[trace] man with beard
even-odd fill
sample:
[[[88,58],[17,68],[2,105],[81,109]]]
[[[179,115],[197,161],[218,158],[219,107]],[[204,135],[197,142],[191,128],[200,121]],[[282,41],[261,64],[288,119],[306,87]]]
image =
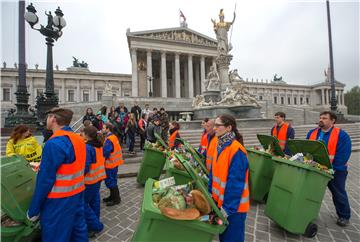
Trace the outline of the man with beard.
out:
[[[347,168],[348,167],[347,163],[351,154],[351,141],[349,135],[343,130],[335,126],[337,115],[329,111],[325,111],[320,114],[320,119],[318,125],[320,127],[310,130],[307,135],[307,139],[314,140],[321,140],[327,147],[330,161],[334,170],[334,179],[328,183],[328,187],[332,194],[334,204],[338,218],[337,223],[340,226],[344,227],[349,224],[350,214],[350,207],[346,190],[345,191],[346,178],[348,173]]]

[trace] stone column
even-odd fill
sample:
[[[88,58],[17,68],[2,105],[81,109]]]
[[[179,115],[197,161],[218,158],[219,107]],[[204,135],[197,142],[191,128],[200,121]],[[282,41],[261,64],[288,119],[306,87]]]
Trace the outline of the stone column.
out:
[[[194,79],[195,85],[194,83],[195,87],[194,88],[196,89],[196,93],[194,93],[194,96],[198,95],[199,93],[200,95],[199,89],[200,91],[200,86],[199,77],[200,73],[199,62],[196,61],[195,68],[195,81]]]
[[[152,55],[151,50],[147,50],[147,77],[151,77],[152,77]],[[149,97],[149,93],[151,89],[153,93],[154,92],[153,89],[153,80],[150,82],[148,78],[147,79],[147,93]],[[149,86],[152,85],[151,87]]]
[[[29,88],[28,93],[30,94],[29,99],[29,104],[32,105],[34,104],[34,97],[33,92],[34,94],[33,87],[33,83],[34,81],[32,77],[29,81]]]
[[[344,90],[341,90],[341,104],[344,105],[345,105],[344,98]]]
[[[167,83],[166,66],[166,52],[161,52],[161,97],[167,97]]]
[[[217,70],[216,63],[216,59],[214,56],[212,59],[212,66],[214,66]]]
[[[201,89],[200,93],[204,92],[205,90],[204,81],[206,77],[204,76],[206,75],[205,72],[205,57],[203,56],[201,56],[200,61],[200,69],[201,75],[199,76],[201,76],[200,80],[201,84]]]
[[[193,65],[192,56],[190,53],[188,56],[188,85],[189,93],[188,91],[189,98],[193,98],[194,97],[194,93],[193,76]]]
[[[76,88],[77,97],[76,101],[79,102],[81,102],[81,98],[80,85],[80,81],[78,78],[77,83],[77,90]]]
[[[321,105],[324,105],[325,103],[325,98],[324,89],[321,89]]]
[[[131,49],[132,67],[132,95],[133,97],[137,97],[138,95],[138,79],[137,62],[137,51],[134,47],[133,49]]]
[[[61,87],[60,94],[61,98],[60,96],[59,98],[63,104],[64,103],[66,102],[65,87],[65,79],[62,79],[61,83]]]
[[[95,102],[93,101],[97,101],[96,100],[95,94],[96,96],[95,91],[95,80],[92,80],[91,82],[91,86],[90,101]]]
[[[176,98],[180,98],[181,96],[181,92],[180,75],[180,57],[179,53],[175,53],[175,96]]]
[[[11,94],[10,92],[11,98],[11,103],[14,104],[16,103],[16,96],[15,92],[17,91],[17,85],[18,81],[17,79],[19,78],[16,78],[16,81],[12,83]]]

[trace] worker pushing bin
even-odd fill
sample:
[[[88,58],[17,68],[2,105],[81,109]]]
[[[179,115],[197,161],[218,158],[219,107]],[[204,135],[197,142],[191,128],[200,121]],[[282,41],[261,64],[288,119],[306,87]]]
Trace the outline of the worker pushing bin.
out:
[[[255,148],[247,148],[250,173],[250,195],[251,199],[260,202],[266,201],[275,169],[276,163],[272,159],[273,156],[277,156],[284,157],[285,155],[281,149],[278,142],[277,138],[273,137],[273,136],[257,134],[257,138],[264,149],[264,151],[253,149]]]
[[[287,144],[292,154],[302,153],[304,156],[304,161],[289,160],[281,158],[273,157],[273,161],[277,163],[274,175],[272,181],[265,209],[265,214],[283,228],[292,233],[299,234],[303,234],[308,237],[312,237],[316,235],[317,231],[317,225],[313,222],[317,219],[328,182],[333,178],[332,174],[332,168],[325,145],[321,141],[303,140],[289,140]]]
[[[35,186],[36,174],[32,169],[27,161],[21,156],[16,155],[14,156],[1,158],[1,241],[4,242],[30,241],[34,238],[40,235],[39,233],[39,222],[32,222],[28,220],[26,214],[30,204]]]

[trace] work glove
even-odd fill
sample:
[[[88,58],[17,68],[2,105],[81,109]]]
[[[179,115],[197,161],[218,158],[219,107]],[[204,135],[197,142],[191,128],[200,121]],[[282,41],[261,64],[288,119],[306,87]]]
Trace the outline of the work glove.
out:
[[[25,214],[27,215],[27,219],[32,222],[36,222],[39,218],[39,216],[40,215],[34,216],[30,218],[28,212]]]

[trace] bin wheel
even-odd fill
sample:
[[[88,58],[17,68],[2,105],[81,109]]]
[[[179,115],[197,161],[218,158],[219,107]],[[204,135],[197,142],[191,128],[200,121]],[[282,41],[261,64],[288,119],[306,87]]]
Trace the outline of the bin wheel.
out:
[[[310,238],[314,237],[317,233],[318,229],[317,225],[313,223],[309,223],[309,224],[306,229],[304,234],[305,236]]]

